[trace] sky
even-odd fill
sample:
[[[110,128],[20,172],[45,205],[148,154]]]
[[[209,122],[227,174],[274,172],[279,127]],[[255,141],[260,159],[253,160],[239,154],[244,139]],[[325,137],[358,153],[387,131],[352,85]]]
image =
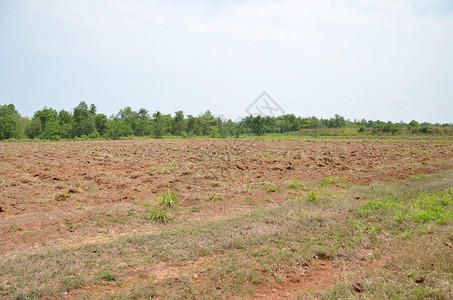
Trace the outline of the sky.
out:
[[[280,0],[231,0],[148,0],[0,0],[0,105],[13,103],[22,115],[31,117],[35,111],[44,107],[71,110],[81,101],[96,105],[98,111],[110,116],[128,105],[135,110],[144,108],[151,112],[173,113],[181,109],[186,114],[198,115],[209,109],[214,115],[234,119],[248,114],[247,109],[263,91],[267,92],[284,112],[302,116],[330,117],[339,114],[349,119],[369,119],[399,122],[415,120],[432,122],[453,123],[453,0],[338,0]]]

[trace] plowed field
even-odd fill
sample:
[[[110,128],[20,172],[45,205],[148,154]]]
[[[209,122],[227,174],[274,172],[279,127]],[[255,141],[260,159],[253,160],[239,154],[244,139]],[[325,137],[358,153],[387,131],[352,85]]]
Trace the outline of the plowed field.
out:
[[[326,180],[340,188],[344,185],[371,185],[381,182],[394,182],[413,177],[450,170],[453,156],[453,145],[450,141],[382,140],[338,140],[269,141],[261,140],[179,140],[6,143],[0,143],[0,255],[4,257],[14,257],[23,253],[32,253],[46,249],[113,241],[121,237],[133,236],[143,233],[158,233],[189,226],[226,219],[245,213],[257,207],[275,207],[322,185]],[[167,224],[156,223],[146,218],[146,210],[142,202],[152,202],[166,191],[175,192],[179,195],[178,207],[171,212],[175,220]],[[290,184],[295,179],[305,187],[296,191]],[[262,230],[272,231],[276,228],[270,227]]]

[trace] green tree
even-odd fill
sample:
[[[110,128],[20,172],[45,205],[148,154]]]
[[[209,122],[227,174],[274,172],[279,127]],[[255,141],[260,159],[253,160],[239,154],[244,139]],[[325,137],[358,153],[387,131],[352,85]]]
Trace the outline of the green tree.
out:
[[[165,130],[165,121],[162,115],[158,110],[157,112],[153,114],[153,134],[155,138],[159,138],[158,139],[163,137]]]
[[[118,138],[123,136],[127,136],[133,133],[133,131],[131,127],[122,121],[117,118],[113,118],[108,124],[107,130],[106,132],[106,136],[111,139],[118,139]]]
[[[136,115],[137,117],[137,121],[135,122],[135,126],[133,127],[134,133],[137,136],[143,136],[149,134],[150,130],[150,119],[149,114],[147,110],[143,108],[141,108]]]
[[[55,140],[59,140],[61,135],[61,128],[59,123],[58,120],[53,120],[48,122],[47,122],[44,127],[43,131],[40,135],[39,137],[43,139]]]
[[[0,140],[12,138],[20,138],[22,134],[22,129],[20,125],[20,119],[22,119],[12,103],[8,105],[0,105]]]
[[[187,131],[189,135],[193,135],[198,136],[202,135],[202,127],[200,123],[198,118],[191,115],[188,115],[187,120]]]
[[[59,139],[60,135],[60,131],[59,116],[56,110],[51,108],[45,107],[41,110],[36,111],[31,121],[28,125],[26,129],[26,134],[31,138],[41,138],[45,139],[49,138],[55,139]]]
[[[413,121],[409,122],[408,127],[412,128],[416,128],[420,126],[419,122],[415,121],[417,120],[411,120]]]
[[[201,135],[206,136],[210,135],[212,126],[217,126],[215,118],[209,110],[203,114],[198,117],[200,126],[201,126]]]
[[[72,114],[69,112],[65,110],[60,110],[59,114],[58,114],[60,129],[60,136],[63,138],[72,138],[74,137],[73,118]]]
[[[255,134],[259,136],[263,135],[265,132],[265,119],[262,117],[258,115],[252,119],[251,129],[253,134]]]
[[[176,111],[175,114],[173,121],[174,126],[173,126],[172,130],[172,134],[175,135],[180,136],[182,132],[185,132],[187,128],[183,111]]]
[[[107,131],[108,129],[108,125],[109,121],[106,115],[104,114],[96,114],[95,118],[94,116],[95,126],[97,131],[100,135],[104,135]]]
[[[89,136],[92,134],[97,134],[95,122],[96,108],[93,104],[89,107],[83,100],[78,106],[74,108],[73,114],[74,126],[74,130],[75,136],[81,137],[82,135]]]

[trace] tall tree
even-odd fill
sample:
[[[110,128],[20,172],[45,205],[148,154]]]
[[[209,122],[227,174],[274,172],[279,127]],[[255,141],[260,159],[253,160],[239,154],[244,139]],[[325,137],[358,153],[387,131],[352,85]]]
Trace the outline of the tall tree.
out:
[[[22,129],[20,125],[20,116],[13,104],[7,105],[0,105],[0,140],[4,139],[15,138],[20,138],[22,134]]]
[[[92,104],[89,109],[88,106],[83,100],[78,106],[74,108],[73,116],[74,124],[74,129],[75,135],[79,137],[83,135],[88,136],[94,134],[96,136],[97,132],[95,123],[96,107]]]
[[[255,117],[254,116],[252,120],[251,127],[252,133],[257,135],[260,136],[264,134],[265,132],[265,119],[259,115]]]

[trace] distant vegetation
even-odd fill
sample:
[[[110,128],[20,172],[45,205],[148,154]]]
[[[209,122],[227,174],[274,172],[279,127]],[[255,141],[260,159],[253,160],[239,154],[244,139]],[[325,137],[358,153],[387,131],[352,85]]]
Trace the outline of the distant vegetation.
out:
[[[9,139],[22,139],[26,138],[35,139],[55,140],[80,138],[85,139],[94,139],[99,138],[114,139],[149,136],[156,138],[167,136],[191,137],[196,136],[209,136],[215,138],[224,138],[230,136],[238,137],[242,134],[255,135],[262,135],[272,133],[285,133],[307,135],[382,135],[415,134],[453,135],[453,124],[442,124],[420,123],[414,120],[408,123],[402,122],[398,123],[366,120],[348,120],[338,114],[329,119],[319,119],[315,117],[298,117],[293,114],[289,114],[274,117],[248,116],[236,122],[219,117],[215,117],[209,110],[197,116],[184,115],[183,111],[178,111],[173,115],[156,112],[151,115],[147,110],[142,108],[135,112],[129,107],[122,109],[115,115],[108,117],[104,114],[98,113],[95,105],[88,106],[85,102],[81,102],[72,112],[44,107],[35,113],[31,119],[22,117],[12,104],[0,106],[0,140]]]

